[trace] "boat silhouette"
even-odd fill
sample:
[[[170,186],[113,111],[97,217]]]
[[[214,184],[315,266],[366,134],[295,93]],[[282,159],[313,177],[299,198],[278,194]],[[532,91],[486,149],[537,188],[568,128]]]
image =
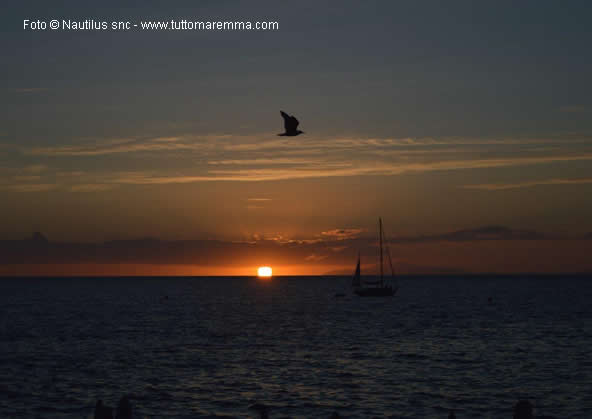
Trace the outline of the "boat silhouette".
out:
[[[352,279],[352,286],[355,294],[362,297],[382,297],[395,295],[398,290],[398,286],[391,283],[396,280],[393,268],[390,252],[387,244],[386,248],[391,272],[391,281],[387,282],[384,277],[383,259],[383,238],[382,221],[379,217],[379,242],[380,252],[379,256],[380,262],[380,278],[372,281],[367,279],[362,280],[361,276],[360,261],[360,255],[358,252],[358,259],[356,269]]]

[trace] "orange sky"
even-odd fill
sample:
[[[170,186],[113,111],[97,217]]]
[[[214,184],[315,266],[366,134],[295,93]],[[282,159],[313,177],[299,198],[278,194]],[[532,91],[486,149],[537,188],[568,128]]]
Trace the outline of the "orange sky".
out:
[[[591,270],[586,257],[592,232],[592,61],[588,3],[568,2],[524,5],[518,13],[494,2],[472,2],[470,7],[442,2],[425,7],[413,2],[384,2],[380,8],[361,2],[352,8],[319,1],[313,10],[298,2],[245,2],[232,5],[232,18],[264,16],[280,23],[276,31],[49,31],[9,30],[2,42],[7,59],[0,68],[0,260],[3,273],[249,275],[260,265],[269,264],[281,275],[352,271],[358,249],[368,261],[374,260],[377,217],[383,216],[386,234],[393,239],[393,255],[402,272],[546,272]],[[195,2],[180,10],[170,10],[155,3],[125,9],[125,19],[200,16],[229,17],[227,2]],[[67,6],[47,2],[36,6],[38,16],[92,16],[96,7],[86,1]],[[303,134],[296,137],[277,136],[284,128],[281,110],[297,117]],[[31,13],[27,5],[15,5],[2,14],[12,24]],[[47,247],[15,243],[39,231],[51,242]],[[119,18],[123,10],[102,5],[101,14]],[[488,226],[501,226],[493,238],[475,234]]]
[[[378,250],[376,240],[361,238],[347,238],[338,240],[320,240],[309,243],[297,242],[257,241],[249,243],[211,242],[170,242],[152,241],[148,242],[126,241],[100,245],[52,243],[38,243],[32,240],[13,242],[2,242],[3,255],[0,259],[0,275],[109,276],[137,275],[142,276],[192,275],[219,276],[234,275],[255,276],[259,266],[271,266],[275,276],[288,275],[317,275],[328,274],[349,275],[354,270],[358,251],[361,251],[362,271],[366,274],[377,273]],[[401,238],[393,240],[389,246],[396,272],[400,274],[527,273],[579,273],[592,271],[592,239],[583,237],[535,238],[539,233],[493,228],[480,230],[470,230],[445,235]]]

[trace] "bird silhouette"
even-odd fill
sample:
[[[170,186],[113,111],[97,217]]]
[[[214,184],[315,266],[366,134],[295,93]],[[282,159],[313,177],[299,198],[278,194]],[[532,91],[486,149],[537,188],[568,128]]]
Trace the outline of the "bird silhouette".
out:
[[[285,132],[277,135],[280,136],[296,136],[305,133],[297,129],[299,122],[294,116],[289,115],[283,111],[280,111],[284,121]]]

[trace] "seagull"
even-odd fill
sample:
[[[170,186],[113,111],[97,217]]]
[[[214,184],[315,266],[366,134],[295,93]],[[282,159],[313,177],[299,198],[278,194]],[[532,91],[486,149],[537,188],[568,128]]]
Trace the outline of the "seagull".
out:
[[[296,136],[300,134],[305,133],[297,129],[299,122],[294,116],[291,116],[281,110],[280,112],[284,120],[285,132],[277,135],[280,136]]]

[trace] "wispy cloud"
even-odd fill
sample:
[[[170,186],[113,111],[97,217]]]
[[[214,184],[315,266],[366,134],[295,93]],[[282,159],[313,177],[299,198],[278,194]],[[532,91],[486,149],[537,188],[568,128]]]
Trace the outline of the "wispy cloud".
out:
[[[348,248],[347,246],[335,246],[330,248],[331,251],[338,253]]]
[[[39,175],[14,175],[12,179],[16,182],[34,182],[39,181],[42,177]]]
[[[208,161],[208,165],[261,165],[265,166],[272,165],[293,165],[304,164],[308,165],[316,163],[319,164],[326,163],[322,160],[317,160],[311,161],[311,159],[302,157],[303,158],[262,158],[250,159],[248,158],[244,159],[222,160],[214,160]]]
[[[394,162],[359,161],[355,163],[351,162],[332,162],[319,166],[314,165],[285,168],[255,168],[216,170],[210,170],[200,175],[178,175],[164,176],[152,173],[140,172],[121,173],[113,182],[127,184],[165,184],[216,181],[268,181],[309,178],[359,176],[372,175],[395,175],[410,172],[423,172],[490,168],[533,165],[557,162],[579,161],[592,160],[592,154],[578,155],[527,157],[513,157],[498,159],[475,159],[404,163]]]
[[[407,237],[399,237],[390,241],[402,243],[417,242],[451,241],[452,242],[477,241],[504,240],[545,240],[554,238],[550,236],[536,231],[520,229],[515,229],[503,226],[485,226],[472,229],[464,229],[441,234],[426,235]]]
[[[113,189],[116,186],[112,184],[78,184],[70,186],[69,190],[72,192],[94,192],[105,191]]]
[[[15,172],[4,181],[13,184],[13,190],[27,191],[46,190],[49,186],[48,178],[55,182],[51,187],[77,192],[104,191],[119,185],[152,185],[185,184],[201,182],[253,182],[298,179],[379,175],[389,176],[407,173],[424,173],[429,172],[510,167],[543,164],[559,162],[584,161],[592,160],[592,154],[557,155],[453,160],[425,161],[379,161],[375,160],[345,161],[330,161],[324,162],[315,160],[309,163],[276,167],[237,167],[227,166],[223,169],[209,169],[200,166],[193,169],[178,170],[169,174],[165,170],[109,172],[87,172],[74,170],[70,172],[49,172],[44,165],[33,165]],[[577,179],[559,179],[493,184],[464,185],[460,188],[476,190],[498,190],[531,187],[541,185],[587,184],[592,182],[591,177]],[[272,199],[252,197],[247,200],[253,204],[267,202]]]
[[[592,139],[569,136],[563,139],[510,138],[490,139],[450,138],[325,138],[310,136],[296,140],[263,135],[233,136],[221,134],[203,136],[187,135],[140,138],[107,139],[76,145],[22,148],[24,154],[49,158],[56,157],[89,158],[117,154],[118,158],[112,167],[86,172],[79,163],[69,165],[70,172],[79,174],[69,177],[61,174],[58,168],[54,174],[60,187],[73,192],[110,189],[107,185],[159,185],[204,182],[252,182],[315,178],[362,176],[390,176],[409,173],[497,168],[577,161],[592,160]],[[150,156],[150,161],[135,159],[133,167],[138,170],[122,170],[126,158],[132,158],[137,153]],[[17,173],[21,176],[50,172],[45,165],[30,165],[29,173]],[[466,189],[503,189],[503,186],[481,185],[466,185]],[[505,188],[530,186],[516,183]]]
[[[35,147],[22,149],[25,154],[56,156],[94,156],[119,153],[176,151],[180,150],[200,152],[206,150],[215,151],[215,158],[209,160],[208,164],[216,165],[233,164],[297,164],[306,160],[306,156],[317,155],[327,158],[327,149],[336,152],[385,151],[415,153],[458,151],[445,147],[500,145],[550,144],[571,142],[580,143],[591,142],[587,139],[577,138],[546,139],[526,138],[475,139],[469,138],[326,138],[310,136],[296,140],[272,138],[269,134],[242,136],[221,134],[217,135],[197,135],[166,136],[151,138],[136,138],[102,139],[83,144],[62,145],[50,147]],[[286,152],[292,153],[289,158],[271,158],[256,153],[274,151],[274,156]],[[426,148],[425,152],[419,149]]]
[[[14,191],[19,192],[42,192],[51,190],[56,189],[58,185],[50,183],[26,183],[24,184],[17,184],[4,186],[4,188]]]
[[[491,191],[524,188],[545,185],[567,185],[588,184],[592,184],[592,178],[581,178],[577,179],[552,179],[542,180],[511,183],[482,184],[468,185],[460,186],[464,189],[485,190]]]
[[[375,272],[376,266],[367,265],[376,259],[375,238],[355,238],[350,241],[289,240],[279,235],[266,240],[254,235],[252,241],[192,240],[171,241],[155,239],[116,240],[99,243],[82,243],[54,242],[50,239],[41,247],[36,240],[0,240],[0,267],[19,265],[21,273],[26,272],[35,264],[71,264],[76,267],[91,263],[94,268],[93,274],[104,272],[104,266],[111,264],[148,264],[147,271],[151,271],[160,265],[177,264],[189,267],[194,266],[244,267],[253,266],[272,255],[274,265],[303,266],[310,267],[319,265],[326,266],[325,271],[339,269],[339,273],[351,275],[357,252],[361,252],[365,272]],[[428,273],[461,271],[482,272],[566,272],[590,272],[592,268],[588,255],[592,245],[589,235],[552,237],[535,231],[516,229],[499,226],[490,226],[439,234],[411,237],[391,241],[392,248],[396,249],[395,266],[398,272]],[[44,266],[41,272],[47,272],[48,267]],[[180,270],[181,274],[187,274],[188,270]]]
[[[34,165],[29,165],[22,168],[23,173],[24,172],[33,173],[39,173],[44,171],[48,169],[49,168],[45,165],[41,164],[32,164]]]
[[[592,106],[571,105],[569,106],[564,106],[560,107],[560,111],[562,112],[571,113],[588,113],[592,112]]]
[[[314,254],[314,253],[309,255],[304,258],[305,261],[314,262],[318,262],[320,261],[328,258],[328,255],[324,255]]]
[[[360,234],[366,230],[359,228],[352,228],[348,229],[336,229],[320,232],[320,236],[327,239],[336,240],[346,240],[354,238],[360,235]]]
[[[46,91],[50,90],[48,88],[38,87],[30,87],[26,88],[16,88],[12,90],[19,93],[37,93]]]
[[[145,140],[129,139],[112,140],[103,144],[99,143],[89,145],[73,146],[37,147],[24,151],[34,155],[59,156],[93,156],[120,153],[140,152],[155,151],[153,152],[180,150],[189,150],[198,148],[198,145],[184,142],[179,142],[180,138],[174,137],[162,137]]]

